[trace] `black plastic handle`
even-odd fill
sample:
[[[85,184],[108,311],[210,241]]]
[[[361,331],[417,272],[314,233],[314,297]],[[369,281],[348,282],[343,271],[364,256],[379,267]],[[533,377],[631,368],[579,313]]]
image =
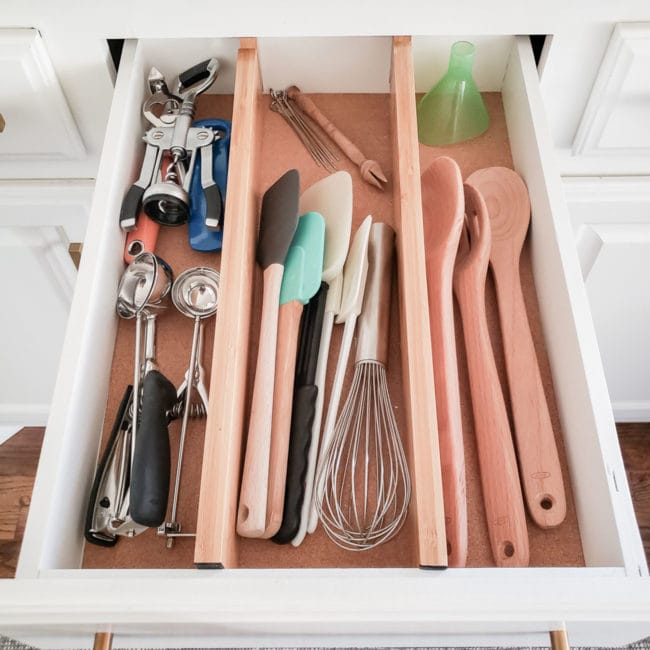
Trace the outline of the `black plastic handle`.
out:
[[[224,210],[222,197],[220,189],[216,183],[213,183],[203,188],[206,202],[206,211],[205,222],[208,229],[216,231],[221,229],[223,220],[223,210]]]
[[[126,232],[131,231],[135,229],[137,217],[140,211],[143,196],[145,189],[137,184],[133,184],[129,189],[123,200],[121,207],[119,220],[121,229]]]
[[[150,527],[157,527],[164,522],[166,516],[170,479],[170,447],[167,412],[176,401],[176,389],[167,378],[158,371],[152,370],[144,377],[141,404],[141,415],[136,434],[130,489],[130,516],[136,523]]]
[[[110,538],[105,535],[92,531],[94,516],[97,507],[111,507],[115,505],[98,503],[100,488],[120,434],[125,428],[127,424],[125,420],[132,401],[133,386],[128,385],[122,399],[109,437],[97,468],[90,494],[89,499],[84,530],[84,535],[87,541],[96,545],[107,547],[112,547],[118,542],[118,535]]]
[[[277,543],[285,544],[291,541],[297,533],[300,525],[302,505],[304,498],[309,449],[312,435],[312,428],[315,415],[315,407],[318,390],[316,385],[300,386],[294,394],[288,458],[286,486],[282,524],[278,532],[271,540]]]

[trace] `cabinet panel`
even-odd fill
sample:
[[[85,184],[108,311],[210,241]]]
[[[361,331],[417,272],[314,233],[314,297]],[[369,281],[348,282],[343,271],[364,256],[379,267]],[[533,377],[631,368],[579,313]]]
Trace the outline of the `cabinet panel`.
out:
[[[39,33],[32,29],[0,29],[0,75],[3,81],[2,113],[6,124],[0,144],[0,162],[48,160],[63,160],[79,158],[85,155],[84,145]]]
[[[650,417],[650,339],[647,328],[650,317],[650,299],[648,295],[648,278],[650,274],[650,180],[624,179],[596,180],[572,179],[565,182],[583,276],[588,295],[615,418],[619,421],[647,421]]]
[[[3,284],[3,302],[7,307],[0,329],[0,357],[3,361],[0,376],[0,424],[41,425],[46,424],[76,274],[72,261],[67,252],[68,240],[62,228],[46,227],[0,227],[0,273],[5,280]]]

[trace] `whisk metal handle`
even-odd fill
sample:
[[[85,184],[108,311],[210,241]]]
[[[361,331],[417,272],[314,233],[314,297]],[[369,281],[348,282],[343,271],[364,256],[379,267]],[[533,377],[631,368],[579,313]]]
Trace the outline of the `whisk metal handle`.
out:
[[[392,228],[384,223],[375,223],[371,226],[368,251],[368,271],[362,312],[359,318],[358,329],[358,339],[356,353],[356,362],[365,361],[377,361],[386,367],[388,356],[388,336],[390,320],[390,311],[392,272],[394,259],[394,244],[395,234]]]

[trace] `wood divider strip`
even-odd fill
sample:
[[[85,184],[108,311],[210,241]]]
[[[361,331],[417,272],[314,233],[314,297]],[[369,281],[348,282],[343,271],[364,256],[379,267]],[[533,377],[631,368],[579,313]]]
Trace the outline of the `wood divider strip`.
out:
[[[423,567],[443,568],[447,566],[447,555],[442,485],[429,322],[420,177],[419,151],[416,116],[414,75],[410,36],[394,36],[392,45],[391,86],[391,116],[392,122],[394,203],[396,212],[399,277],[400,314],[403,373],[408,429],[412,433],[410,442],[413,494],[417,524],[418,552],[419,564]]]
[[[235,525],[239,486],[248,358],[248,344],[250,328],[253,277],[259,208],[259,200],[253,191],[258,167],[257,161],[261,140],[259,136],[261,81],[255,38],[241,39],[237,62],[228,181],[228,197],[225,208],[225,223],[221,270],[220,302],[216,320],[208,415],[206,425],[194,561],[198,568],[237,567],[237,541]]]

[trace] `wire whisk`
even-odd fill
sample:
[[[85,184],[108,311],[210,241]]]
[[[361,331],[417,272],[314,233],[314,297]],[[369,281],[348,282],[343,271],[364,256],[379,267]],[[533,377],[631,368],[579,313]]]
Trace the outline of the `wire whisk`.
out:
[[[327,534],[337,545],[348,550],[367,550],[389,540],[400,530],[406,518],[411,491],[409,472],[387,385],[386,370],[394,232],[385,224],[377,223],[372,225],[370,237],[368,277],[359,328],[353,383],[336,425],[331,443],[326,450],[316,485],[318,490],[316,504],[320,519]]]
[[[272,99],[270,108],[281,115],[292,128],[317,164],[332,172],[336,171],[336,163],[339,157],[327,145],[319,133],[304,114],[289,98],[286,91],[278,91],[271,89],[270,94]]]

